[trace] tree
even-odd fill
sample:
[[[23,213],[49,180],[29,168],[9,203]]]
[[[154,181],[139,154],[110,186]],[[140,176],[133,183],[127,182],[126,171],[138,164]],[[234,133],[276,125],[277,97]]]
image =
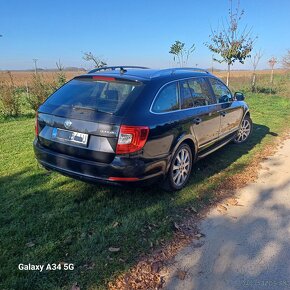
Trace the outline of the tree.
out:
[[[56,62],[56,66],[59,71],[64,71],[64,67],[61,62],[59,58],[58,62]]]
[[[229,83],[231,64],[232,66],[236,60],[243,64],[246,58],[250,57],[250,52],[252,51],[254,42],[256,38],[252,38],[251,33],[251,29],[247,29],[247,25],[240,31],[240,20],[244,14],[244,10],[240,11],[239,2],[237,2],[237,6],[235,10],[233,10],[233,5],[232,0],[230,0],[229,18],[226,22],[226,28],[223,23],[221,31],[220,29],[215,30],[211,29],[210,42],[204,43],[210,50],[212,52],[219,55],[221,59],[214,58],[214,60],[220,63],[227,62],[227,86]]]
[[[195,49],[195,44],[192,44],[190,48],[188,50],[185,46],[185,43],[183,43],[179,41],[175,41],[175,43],[171,45],[169,53],[174,55],[174,60],[175,62],[177,57],[177,62],[181,68],[187,65],[189,57],[194,51]]]
[[[253,57],[251,57],[251,62],[253,67],[252,84],[252,91],[255,91],[256,87],[256,70],[261,58],[262,58],[263,55],[260,49],[259,51],[258,51],[254,53]]]
[[[83,59],[86,61],[92,61],[94,64],[95,68],[98,68],[106,66],[108,64],[105,61],[100,59],[101,58],[94,55],[90,52],[84,52]]]
[[[284,68],[289,69],[290,69],[290,49],[288,49],[287,53],[282,59],[282,64]]]

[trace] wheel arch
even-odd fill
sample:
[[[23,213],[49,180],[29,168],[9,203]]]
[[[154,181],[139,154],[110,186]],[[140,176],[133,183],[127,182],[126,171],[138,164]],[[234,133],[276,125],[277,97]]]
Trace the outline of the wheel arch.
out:
[[[240,129],[240,127],[242,123],[242,122],[246,116],[251,117],[250,114],[249,108],[247,106],[244,111],[243,115],[240,121],[239,127]]]
[[[197,143],[195,138],[194,137],[194,136],[187,134],[183,133],[185,134],[181,134],[177,139],[175,143],[172,147],[170,160],[169,161],[167,165],[166,172],[168,172],[172,159],[176,151],[179,147],[181,144],[185,143],[190,147],[192,155],[192,159],[193,163],[196,159],[197,154]]]

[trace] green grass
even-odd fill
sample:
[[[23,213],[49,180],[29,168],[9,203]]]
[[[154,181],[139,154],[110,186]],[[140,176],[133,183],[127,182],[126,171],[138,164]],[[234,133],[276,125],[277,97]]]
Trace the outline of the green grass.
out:
[[[180,192],[171,194],[162,191],[156,186],[146,189],[123,189],[105,186],[87,184],[53,173],[49,173],[38,167],[33,154],[32,143],[34,136],[34,119],[26,118],[14,120],[3,120],[0,124],[0,175],[0,289],[69,289],[74,282],[78,282],[82,289],[105,289],[107,282],[133,265],[142,253],[148,252],[151,244],[158,245],[162,239],[167,240],[173,236],[173,221],[178,221],[184,214],[184,208],[190,205],[199,206],[200,200],[204,203],[214,195],[216,186],[228,177],[245,169],[255,154],[275,139],[276,134],[280,134],[290,121],[290,99],[260,94],[261,95],[250,95],[247,100],[251,108],[252,117],[255,124],[253,134],[248,143],[240,146],[230,144],[195,165],[189,185]],[[73,263],[76,268],[72,271],[31,272],[18,271],[18,263],[43,264],[61,262]],[[110,253],[108,247],[120,247],[120,252]],[[28,247],[26,243],[34,243],[33,247]],[[116,221],[119,225],[114,227]]]

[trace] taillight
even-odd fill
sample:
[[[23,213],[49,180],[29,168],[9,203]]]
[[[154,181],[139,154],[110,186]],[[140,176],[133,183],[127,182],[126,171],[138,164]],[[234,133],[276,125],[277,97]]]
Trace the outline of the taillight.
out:
[[[149,132],[149,128],[144,126],[131,126],[121,125],[118,140],[116,151],[116,154],[121,154],[132,153],[141,150],[144,146],[147,140],[147,139]]]
[[[35,121],[35,132],[36,138],[39,134],[39,130],[38,121],[38,112],[36,112]]]

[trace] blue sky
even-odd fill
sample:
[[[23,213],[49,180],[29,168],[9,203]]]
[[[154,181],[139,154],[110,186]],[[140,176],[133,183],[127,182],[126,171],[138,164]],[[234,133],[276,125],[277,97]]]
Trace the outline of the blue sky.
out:
[[[229,0],[181,0],[177,1],[169,0],[109,0],[105,1],[93,0],[80,1],[54,0],[8,0],[0,2],[0,33],[4,36],[0,38],[0,69],[25,69],[33,67],[32,58],[38,58],[38,67],[47,68],[55,67],[55,63],[59,58],[64,66],[75,66],[89,68],[89,64],[82,60],[82,52],[90,51],[106,60],[109,65],[143,65],[153,67],[168,67],[174,65],[172,56],[168,53],[170,45],[177,39],[189,45],[195,43],[196,49],[189,61],[187,66],[197,66],[207,68],[211,66],[211,52],[203,45],[208,39],[211,25],[214,29],[227,14]],[[242,27],[246,24],[253,29],[254,35],[259,35],[254,48],[264,50],[264,56],[260,63],[260,68],[267,68],[267,61],[271,56],[282,57],[290,47],[290,0],[241,0],[241,7],[245,9],[245,14],[242,20]],[[245,69],[251,67],[248,60],[244,66],[237,65],[233,67]],[[219,65],[215,62],[214,67],[225,68],[225,65]]]

